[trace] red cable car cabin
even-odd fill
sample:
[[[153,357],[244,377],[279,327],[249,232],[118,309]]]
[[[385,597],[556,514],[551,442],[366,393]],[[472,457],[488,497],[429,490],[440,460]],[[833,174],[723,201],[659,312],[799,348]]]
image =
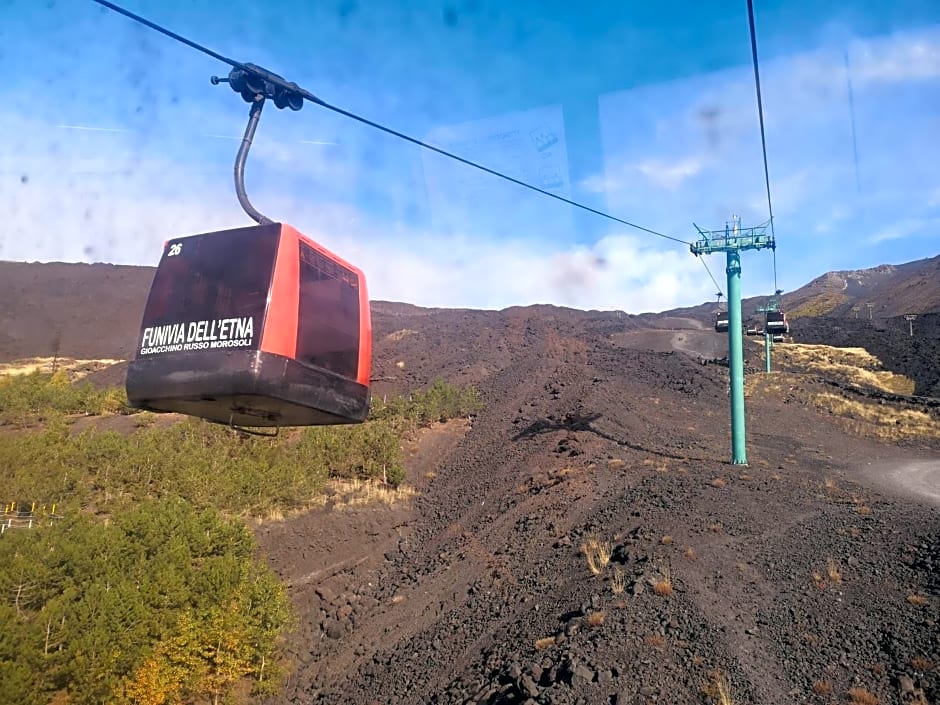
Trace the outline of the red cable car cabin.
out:
[[[300,426],[360,423],[366,419],[370,402],[371,320],[365,277],[362,272],[285,224],[274,223],[178,238],[167,242],[146,305],[135,357],[129,364],[126,386],[129,402],[133,407],[161,412],[177,412],[235,426]]]

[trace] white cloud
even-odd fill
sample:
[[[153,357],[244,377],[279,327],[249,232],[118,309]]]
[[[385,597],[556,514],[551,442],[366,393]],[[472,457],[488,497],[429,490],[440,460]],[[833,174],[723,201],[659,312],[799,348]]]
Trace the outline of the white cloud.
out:
[[[382,238],[368,234],[378,232],[377,224],[359,220],[342,231],[310,229],[308,233],[365,270],[373,298],[407,301],[418,305],[499,309],[511,306],[544,303],[575,307],[635,312],[656,311],[697,302],[714,294],[698,261],[681,246],[662,252],[640,238],[613,234],[590,246],[563,247],[545,243],[540,249],[523,240],[488,239],[467,235],[443,239],[431,233],[402,229]]]
[[[853,42],[849,57],[852,61],[853,79],[859,81],[863,84],[884,82],[891,83],[916,81],[940,78],[940,29],[933,28],[922,32],[896,34],[883,41],[861,42]]]
[[[248,165],[248,193],[261,211],[284,219],[367,271],[371,296],[429,306],[503,307],[539,303],[640,312],[661,310],[713,300],[714,286],[685,247],[641,235],[611,234],[588,246],[559,245],[543,235],[562,206],[546,201],[535,202],[532,230],[542,236],[538,246],[521,231],[499,239],[489,236],[483,220],[502,218],[503,206],[446,184],[434,192],[434,178],[426,184],[434,215],[446,216],[459,205],[458,234],[448,236],[407,227],[391,218],[372,218],[349,205],[366,178],[397,204],[422,202],[413,185],[420,182],[420,166],[412,165],[411,181],[399,168],[385,185],[358,132],[341,133],[362,142],[320,145],[306,142],[335,142],[329,116],[318,116],[319,135],[271,110],[265,114]],[[17,141],[0,156],[0,207],[7,216],[0,244],[2,258],[154,264],[167,237],[248,224],[232,192],[231,167],[248,110],[234,118],[228,107],[188,113],[187,130],[171,133],[155,129],[113,133],[55,128],[65,117],[42,124],[0,114],[0,128]],[[620,106],[602,96],[600,113],[610,118],[604,137],[608,170],[580,184],[594,193],[605,193],[612,213],[671,234],[693,239],[691,221],[717,228],[736,210],[748,225],[765,220],[766,203],[750,66],[745,67],[628,93]],[[852,219],[860,212],[845,193],[855,193],[855,178],[844,159],[851,151],[847,119],[845,69],[840,47],[762,64],[771,176],[778,235],[795,264],[815,276],[830,264],[806,255],[821,232],[837,239],[836,223],[865,234]],[[940,32],[934,30],[849,45],[857,105],[867,100],[889,118],[900,118],[903,108],[878,102],[874,89],[895,86],[919,88],[940,76]],[[887,210],[902,195],[933,208],[940,204],[940,189],[931,186],[922,200],[902,179],[904,171],[882,166],[880,154],[898,155],[883,144],[860,144],[864,171],[893,184],[896,194],[882,183],[868,200]],[[909,208],[905,219],[877,230],[867,244],[906,239],[938,224],[932,216]],[[926,158],[910,169],[909,153],[926,139],[904,122],[898,136],[909,172],[925,179],[938,172]],[[561,171],[567,174],[564,125],[549,122],[560,138],[557,154]],[[764,286],[757,271],[769,257],[747,263],[747,285]],[[465,180],[490,188],[491,177],[466,170]],[[519,210],[523,201],[512,192],[498,192]],[[539,122],[521,131],[530,141]],[[639,100],[649,108],[640,115],[634,110]],[[836,151],[843,162],[826,166]],[[324,182],[331,184],[331,196],[320,192]],[[382,145],[382,155],[401,155]],[[281,174],[277,182],[260,174]]]
[[[833,231],[834,227],[840,223],[844,222],[850,215],[849,211],[845,207],[837,206],[832,209],[830,213],[818,219],[813,227],[814,231],[819,234],[827,234]]]
[[[877,244],[894,240],[898,240],[920,235],[929,228],[940,229],[940,218],[905,218],[894,223],[880,230],[867,239],[870,244]]]
[[[346,204],[299,199],[261,187],[249,195],[261,211],[277,215],[366,271],[371,297],[428,306],[497,308],[538,303],[636,312],[661,310],[709,298],[712,286],[703,287],[701,265],[680,246],[661,252],[648,239],[618,235],[607,236],[591,246],[534,245],[531,240],[489,238],[471,231],[447,238],[401,225],[378,222]],[[113,158],[83,157],[58,170],[54,161],[37,157],[17,163],[31,174],[24,184],[18,171],[3,170],[0,185],[8,215],[0,249],[1,258],[32,261],[105,261],[117,264],[156,264],[167,238],[251,224],[236,202],[230,179],[220,179],[214,170],[205,174],[165,160],[150,158],[134,161],[124,155]],[[117,177],[113,172],[116,165],[127,170]]]
[[[705,162],[699,157],[690,156],[675,162],[668,162],[663,160],[653,159],[645,160],[636,165],[637,169],[652,182],[666,189],[675,190],[691,177],[695,176],[701,172]]]
[[[868,39],[835,41],[817,50],[783,56],[760,64],[772,200],[781,276],[799,285],[827,269],[846,268],[845,257],[864,262],[875,245],[891,239],[905,242],[898,250],[898,258],[923,256],[926,226],[940,200],[936,186],[937,165],[929,149],[936,128],[932,108],[940,91],[940,26]],[[767,221],[768,211],[752,69],[749,62],[726,70],[604,95],[599,100],[606,170],[582,182],[584,189],[605,193],[608,207],[617,214],[685,238],[682,220],[696,222],[706,229],[718,227],[736,211],[748,226]],[[756,256],[753,269],[748,265],[748,278],[758,287],[773,276],[771,266]],[[852,81],[854,114],[848,96],[848,76]],[[850,54],[847,75],[844,53]]]
[[[611,193],[648,184],[667,191],[675,192],[689,180],[698,175],[709,165],[709,161],[700,155],[688,155],[677,159],[663,158],[649,158],[615,167],[605,176],[596,175],[582,180],[579,186],[591,193]]]

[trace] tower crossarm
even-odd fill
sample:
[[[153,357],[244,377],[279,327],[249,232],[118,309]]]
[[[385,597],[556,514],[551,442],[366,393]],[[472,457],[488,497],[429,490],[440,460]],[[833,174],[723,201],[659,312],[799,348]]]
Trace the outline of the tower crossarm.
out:
[[[691,252],[697,256],[721,252],[768,249],[775,249],[775,241],[772,235],[767,235],[767,225],[754,227],[707,231],[703,230],[695,225],[701,237],[690,245]]]

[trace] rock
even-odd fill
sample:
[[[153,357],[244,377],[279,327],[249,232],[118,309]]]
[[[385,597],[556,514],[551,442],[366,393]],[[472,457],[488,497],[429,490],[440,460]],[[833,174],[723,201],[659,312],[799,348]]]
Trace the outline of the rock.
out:
[[[577,687],[585,685],[594,681],[596,674],[592,669],[582,664],[577,664],[572,668],[571,675],[571,683],[572,687]]]
[[[329,588],[322,585],[316,588],[316,593],[322,600],[328,604],[332,604],[336,599],[336,594]]]
[[[912,678],[905,674],[903,674],[898,677],[898,682],[899,692],[903,701],[908,696],[914,692],[914,684]]]
[[[539,688],[531,676],[527,675],[523,675],[519,681],[519,687],[525,694],[531,697],[536,697],[539,693]]]
[[[326,619],[322,626],[323,630],[330,639],[340,639],[344,634],[344,629],[341,623],[333,619]]]

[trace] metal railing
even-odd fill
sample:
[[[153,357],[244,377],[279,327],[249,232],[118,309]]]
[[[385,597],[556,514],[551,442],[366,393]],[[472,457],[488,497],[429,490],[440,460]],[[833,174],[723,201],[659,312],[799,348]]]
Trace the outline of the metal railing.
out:
[[[50,505],[43,504],[39,506],[35,501],[28,505],[15,502],[4,503],[2,514],[0,514],[0,535],[5,534],[8,530],[25,528],[27,529],[50,524],[62,518],[61,514],[57,513],[57,505],[54,503]]]

